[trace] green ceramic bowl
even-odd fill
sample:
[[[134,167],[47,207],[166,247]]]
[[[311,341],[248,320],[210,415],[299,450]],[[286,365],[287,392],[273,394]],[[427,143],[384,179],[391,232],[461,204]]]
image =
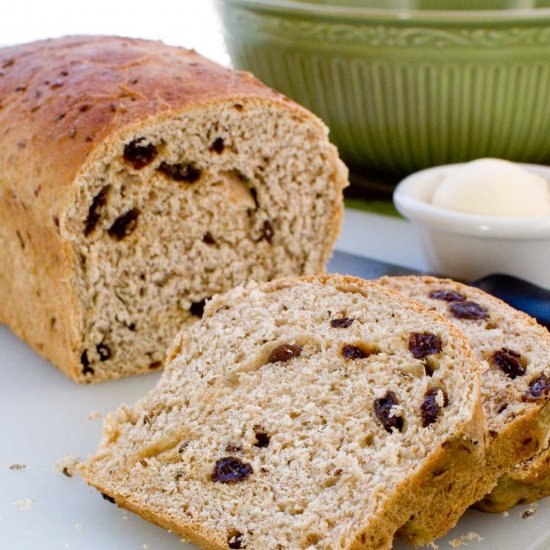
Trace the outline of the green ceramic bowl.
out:
[[[218,0],[230,54],[235,67],[250,70],[265,82],[316,112],[331,128],[331,137],[352,169],[367,176],[397,178],[429,166],[458,162],[488,156],[541,164],[550,163],[550,0],[353,0]]]

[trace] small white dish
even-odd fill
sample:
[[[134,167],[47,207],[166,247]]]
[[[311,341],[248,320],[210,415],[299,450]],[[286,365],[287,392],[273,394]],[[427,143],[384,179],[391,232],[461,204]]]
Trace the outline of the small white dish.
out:
[[[431,198],[437,186],[448,173],[460,165],[455,164],[435,167],[417,172],[404,179],[395,189],[393,197],[395,205],[399,212],[411,221],[419,232],[424,246],[429,265],[434,272],[459,279],[470,280],[497,273],[513,275],[550,289],[550,216],[519,218],[472,215],[439,208],[431,205]],[[541,176],[550,184],[550,167],[526,164],[520,164],[523,168]]]

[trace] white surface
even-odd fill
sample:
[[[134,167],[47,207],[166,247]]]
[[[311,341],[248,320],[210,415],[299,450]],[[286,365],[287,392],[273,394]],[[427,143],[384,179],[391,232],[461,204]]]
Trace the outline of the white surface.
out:
[[[460,279],[477,279],[490,274],[499,273],[514,275],[550,289],[550,216],[515,218],[475,215],[443,209],[432,205],[431,200],[434,192],[443,180],[455,173],[458,165],[448,165],[423,170],[407,177],[398,185],[394,193],[394,201],[398,210],[411,221],[420,233],[430,270]],[[520,166],[542,178],[550,186],[550,167],[537,165],[521,164]]]
[[[195,547],[180,544],[179,538],[103,500],[98,493],[85,485],[77,475],[70,479],[54,471],[55,463],[67,453],[84,458],[95,450],[101,435],[101,419],[86,419],[93,412],[105,413],[116,408],[122,402],[131,403],[144,394],[155,384],[159,374],[90,386],[77,386],[40,358],[5,327],[0,327],[0,440],[2,444],[0,455],[0,549],[4,550],[142,550],[180,550]],[[519,507],[511,511],[508,517],[469,512],[452,533],[439,543],[440,548],[451,548],[447,541],[474,532],[486,540],[467,540],[468,548],[488,550],[548,550],[550,546],[550,498],[538,504],[537,512],[528,519],[522,519],[521,514],[528,506]],[[410,223],[348,210],[339,249],[353,251],[353,247],[367,255],[390,261],[405,260],[410,267],[421,267],[418,260],[419,243],[410,232]],[[22,511],[14,503],[23,499],[33,499],[32,510]],[[25,470],[9,470],[10,464],[25,463]],[[396,544],[398,550],[410,549],[407,545]]]
[[[63,36],[69,34],[108,34],[162,40],[168,44],[194,48],[202,54],[227,66],[229,61],[220,31],[221,25],[214,8],[214,0],[157,0],[151,1],[121,0],[95,0],[88,2],[73,0],[19,0],[15,2],[7,0],[0,19],[0,44],[15,44],[39,39]]]

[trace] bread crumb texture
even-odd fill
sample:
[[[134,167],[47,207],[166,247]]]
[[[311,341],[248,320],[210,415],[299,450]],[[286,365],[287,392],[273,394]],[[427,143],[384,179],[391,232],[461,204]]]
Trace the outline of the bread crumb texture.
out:
[[[103,443],[97,455],[82,467],[83,478],[122,505],[206,548],[291,549],[390,549],[396,529],[429,502],[440,483],[448,487],[448,499],[438,510],[446,514],[462,496],[453,494],[453,485],[463,478],[475,476],[483,457],[484,423],[481,413],[478,366],[463,336],[441,317],[411,301],[371,283],[343,276],[321,276],[241,286],[207,303],[201,321],[180,334],[171,348],[166,371],[154,390],[133,406],[124,406],[106,420]],[[433,372],[427,376],[423,359],[416,358],[410,343],[413,334],[430,334],[439,342],[438,351],[429,353]]]
[[[467,337],[482,368],[482,392],[483,406],[486,413],[489,433],[484,476],[474,492],[476,507],[489,512],[501,512],[518,504],[532,501],[550,494],[550,452],[548,448],[550,432],[550,333],[533,319],[483,291],[451,280],[413,276],[409,277],[384,277],[379,281],[384,285],[435,310],[457,326]],[[432,521],[429,511],[411,521],[403,531],[413,534]]]

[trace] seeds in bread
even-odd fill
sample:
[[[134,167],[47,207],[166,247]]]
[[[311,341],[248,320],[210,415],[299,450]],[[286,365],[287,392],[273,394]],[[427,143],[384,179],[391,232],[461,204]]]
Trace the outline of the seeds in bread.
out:
[[[319,276],[239,287],[207,304],[203,319],[176,339],[166,370],[156,388],[134,406],[124,406],[107,420],[101,449],[81,470],[86,481],[122,505],[206,548],[289,549],[388,549],[398,527],[425,505],[434,490],[445,487],[449,497],[439,513],[450,513],[463,496],[453,491],[466,478],[473,482],[483,460],[484,420],[481,409],[477,363],[462,334],[440,316],[374,284],[343,276]],[[427,377],[423,364],[409,349],[411,334],[433,335],[440,342],[440,350],[430,355],[434,371]]]
[[[159,367],[177,328],[200,317],[206,299],[250,279],[259,280],[322,272],[339,230],[342,213],[342,189],[347,183],[345,170],[327,136],[327,129],[314,115],[261,84],[249,74],[227,70],[190,51],[156,42],[112,37],[69,37],[0,49],[0,169],[0,320],[75,380],[86,383],[146,372]]]
[[[550,429],[550,393],[538,387],[539,381],[550,377],[550,333],[530,317],[480,290],[450,280],[425,277],[406,276],[402,277],[384,277],[379,282],[385,286],[416,300],[444,315],[466,335],[482,367],[482,398],[487,417],[489,433],[485,474],[477,486],[472,504],[481,499],[493,489],[499,477],[524,460],[528,460],[547,445]],[[433,512],[427,509],[423,514],[414,518],[401,532],[412,541],[423,540],[443,533],[447,528],[444,521],[437,533],[433,532],[434,520]]]

